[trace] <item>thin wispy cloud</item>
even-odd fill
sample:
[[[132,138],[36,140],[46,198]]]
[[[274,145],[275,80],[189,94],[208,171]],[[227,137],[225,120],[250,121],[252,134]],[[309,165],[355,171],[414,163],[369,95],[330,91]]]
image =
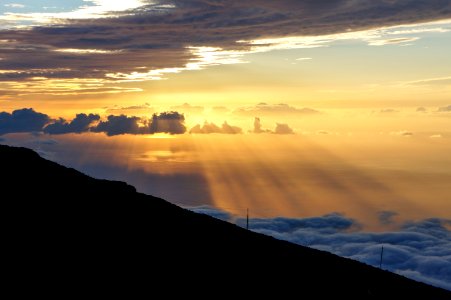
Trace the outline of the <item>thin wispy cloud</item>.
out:
[[[404,82],[401,84],[406,85],[450,85],[451,87],[451,76],[446,76],[444,77],[428,78],[411,81]]]
[[[369,45],[374,46],[380,46],[389,45],[400,44],[405,45],[412,42],[416,41],[420,38],[416,37],[412,37],[410,38],[404,37],[402,38],[385,39],[379,40],[374,40],[369,42]]]
[[[4,4],[4,7],[11,8],[24,8],[25,6],[26,5],[15,3],[7,3],[9,4]]]

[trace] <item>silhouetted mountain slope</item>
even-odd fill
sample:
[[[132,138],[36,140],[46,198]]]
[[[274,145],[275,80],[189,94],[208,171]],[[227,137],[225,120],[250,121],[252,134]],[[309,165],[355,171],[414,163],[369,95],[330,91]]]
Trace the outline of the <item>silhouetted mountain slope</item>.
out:
[[[240,298],[245,295],[283,298],[288,295],[298,298],[310,299],[322,296],[351,299],[381,299],[396,297],[419,299],[451,299],[451,293],[378,269],[324,252],[307,248],[248,231],[231,224],[185,210],[158,198],[137,193],[134,188],[124,183],[93,179],[77,171],[46,160],[29,149],[0,146],[0,163],[2,171],[1,197],[5,234],[3,240],[6,273],[9,278],[8,283],[19,295],[23,292],[51,296],[105,296],[141,293],[146,297],[165,298],[175,295],[193,296],[213,299],[226,295]],[[165,296],[156,296],[163,291]]]

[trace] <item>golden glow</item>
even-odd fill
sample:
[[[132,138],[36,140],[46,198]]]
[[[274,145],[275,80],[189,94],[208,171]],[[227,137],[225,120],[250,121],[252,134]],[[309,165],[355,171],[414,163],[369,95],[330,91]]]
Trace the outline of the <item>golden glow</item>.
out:
[[[144,181],[143,175],[131,176],[131,184],[138,184],[138,189],[183,205],[193,205],[199,201],[241,215],[249,208],[253,217],[274,217],[278,216],[297,217],[316,216],[333,212],[340,212],[356,219],[371,230],[383,230],[377,218],[377,211],[397,211],[400,220],[422,219],[433,216],[446,218],[451,210],[449,199],[449,183],[451,179],[451,141],[450,136],[431,138],[427,135],[416,134],[408,136],[386,134],[354,134],[350,135],[310,134],[281,136],[272,134],[213,135],[186,135],[167,138],[148,139],[137,136],[106,137],[101,134],[69,135],[54,137],[62,144],[77,146],[82,144],[80,159],[74,166],[80,168],[91,163],[117,168],[125,168],[129,174],[142,172],[168,180],[171,190],[162,191],[150,181]],[[180,176],[187,178],[205,178],[205,191],[202,199],[193,199],[190,189],[197,189],[199,182],[192,180],[188,187],[179,185]]]

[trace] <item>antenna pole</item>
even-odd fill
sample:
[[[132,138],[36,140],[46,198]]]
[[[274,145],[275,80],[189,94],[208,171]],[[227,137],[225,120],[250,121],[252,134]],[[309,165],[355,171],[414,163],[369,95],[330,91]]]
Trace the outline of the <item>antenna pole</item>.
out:
[[[384,249],[383,245],[381,249],[380,264],[380,269],[382,269],[383,255]]]

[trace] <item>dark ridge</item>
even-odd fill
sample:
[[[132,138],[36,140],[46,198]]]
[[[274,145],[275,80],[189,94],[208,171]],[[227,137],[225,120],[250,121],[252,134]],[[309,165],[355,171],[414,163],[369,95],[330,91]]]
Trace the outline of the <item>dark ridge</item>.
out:
[[[30,293],[36,296],[59,297],[75,296],[134,297],[138,295],[160,299],[171,299],[176,296],[216,299],[226,297],[260,297],[282,299],[289,296],[302,299],[331,298],[346,299],[390,299],[395,296],[404,299],[451,299],[451,292],[408,279],[398,275],[328,253],[300,246],[248,231],[234,225],[180,208],[161,199],[138,193],[133,187],[121,182],[94,179],[74,170],[46,160],[31,150],[0,145],[0,164],[2,172],[1,196],[3,223],[3,272],[9,280],[2,282],[18,296]]]

